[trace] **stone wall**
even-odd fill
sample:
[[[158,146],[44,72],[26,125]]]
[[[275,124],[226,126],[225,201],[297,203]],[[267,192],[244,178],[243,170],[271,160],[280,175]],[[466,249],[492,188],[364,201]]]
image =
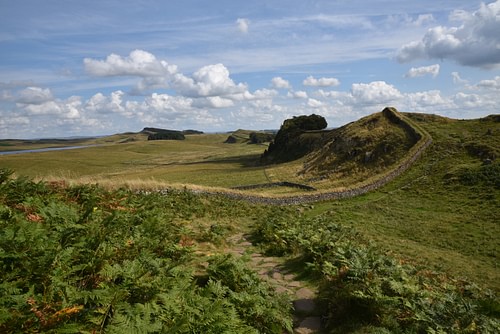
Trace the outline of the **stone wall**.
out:
[[[193,192],[204,194],[219,195],[238,200],[244,200],[249,202],[258,204],[281,205],[291,205],[311,203],[335,199],[349,198],[361,195],[373,190],[380,188],[400,175],[412,166],[412,165],[432,143],[432,139],[430,135],[398,112],[393,108],[385,108],[383,111],[385,115],[393,121],[400,123],[418,139],[417,143],[411,148],[406,157],[402,160],[393,168],[368,184],[361,185],[350,189],[339,191],[321,192],[294,196],[270,197],[226,191],[198,190]],[[232,189],[247,190],[265,187],[285,186],[299,188],[306,190],[315,190],[313,187],[289,182],[278,182],[266,184],[236,187]]]

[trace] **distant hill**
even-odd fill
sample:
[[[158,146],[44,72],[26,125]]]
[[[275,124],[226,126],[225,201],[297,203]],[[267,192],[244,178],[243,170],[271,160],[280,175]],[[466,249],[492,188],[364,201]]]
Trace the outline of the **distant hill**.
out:
[[[160,128],[145,127],[140,133],[144,133],[148,135],[147,139],[150,140],[184,140],[185,138],[184,134],[181,131],[173,130],[160,129]]]
[[[186,130],[182,131],[165,129],[150,127],[145,127],[140,133],[146,134],[148,140],[184,140],[186,135],[204,134],[202,131],[192,130]]]

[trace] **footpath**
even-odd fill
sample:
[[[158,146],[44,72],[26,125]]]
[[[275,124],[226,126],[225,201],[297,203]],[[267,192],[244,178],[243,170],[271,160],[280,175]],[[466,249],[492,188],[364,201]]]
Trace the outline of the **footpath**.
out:
[[[228,238],[227,243],[228,245],[227,252],[239,256],[245,254],[249,254],[251,259],[250,265],[259,275],[262,279],[267,281],[275,288],[278,293],[288,293],[293,301],[294,313],[294,334],[304,334],[321,333],[321,323],[320,310],[318,309],[316,296],[317,292],[314,288],[308,287],[304,282],[297,279],[296,275],[290,272],[283,264],[283,259],[276,257],[269,257],[257,252],[252,251],[252,244],[244,233],[239,233]]]

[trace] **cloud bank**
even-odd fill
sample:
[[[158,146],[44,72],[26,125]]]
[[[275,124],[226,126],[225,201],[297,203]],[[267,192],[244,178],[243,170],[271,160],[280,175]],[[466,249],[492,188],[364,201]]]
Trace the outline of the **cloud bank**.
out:
[[[450,16],[451,20],[459,23],[459,25],[449,27],[443,26],[439,26],[429,29],[422,39],[408,43],[400,48],[397,53],[397,60],[404,63],[420,59],[449,59],[466,66],[485,68],[487,69],[500,67],[500,0],[487,4],[481,3],[480,8],[476,11],[472,12],[468,12],[464,10],[456,10]]]

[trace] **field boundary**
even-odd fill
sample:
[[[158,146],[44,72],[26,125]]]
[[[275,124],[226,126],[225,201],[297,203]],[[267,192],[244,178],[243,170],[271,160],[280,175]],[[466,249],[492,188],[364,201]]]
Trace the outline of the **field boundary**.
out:
[[[316,191],[317,189],[311,186],[302,184],[285,181],[281,181],[283,182],[272,182],[268,183],[256,184],[241,186],[231,187],[231,189],[238,190],[248,190],[261,189],[279,187],[287,187],[301,189],[301,190]]]

